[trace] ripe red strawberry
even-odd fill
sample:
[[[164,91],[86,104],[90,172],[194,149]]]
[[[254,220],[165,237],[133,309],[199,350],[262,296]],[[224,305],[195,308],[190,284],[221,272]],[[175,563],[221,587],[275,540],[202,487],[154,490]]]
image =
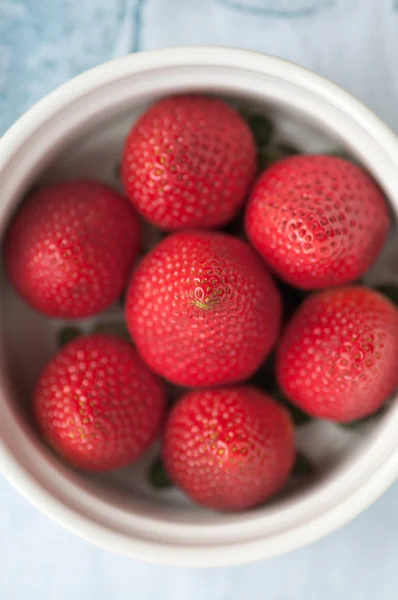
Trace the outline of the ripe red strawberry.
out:
[[[248,126],[239,113],[220,100],[208,97],[191,95],[167,98],[156,102],[134,125],[125,143],[122,164],[122,176],[126,191],[137,208],[149,221],[165,230],[220,226],[229,221],[235,214],[242,203],[256,173],[256,150],[253,136]]]
[[[287,396],[303,410],[314,416],[344,422],[363,418],[377,411],[398,386],[398,311],[392,303],[379,293],[364,287],[350,286],[318,293],[306,299],[286,328],[277,354],[277,374],[280,385]]]
[[[388,209],[380,190],[368,174],[359,167],[338,157],[318,155],[308,156],[291,156],[274,164],[262,174],[251,195],[246,215],[246,229],[248,237],[267,262],[280,277],[295,286],[306,289],[314,289],[334,286],[353,281],[363,275],[376,259],[385,241],[389,225]]]
[[[209,232],[189,232],[170,235],[160,242],[141,262],[134,275],[126,297],[126,317],[129,330],[140,353],[151,369],[177,385],[193,387],[232,383],[246,379],[256,370],[269,353],[276,340],[281,319],[281,301],[276,287],[259,258],[245,242],[226,234]]]
[[[32,194],[23,206],[11,225],[6,243],[5,258],[10,279],[18,292],[33,308],[49,316],[64,318],[77,318],[92,315],[101,311],[113,303],[123,291],[139,249],[140,238],[138,218],[127,200],[107,185],[92,181],[78,181],[50,185]]]
[[[34,399],[34,408],[37,422],[46,440],[58,453],[76,467],[92,471],[100,471],[119,468],[137,459],[152,443],[160,428],[165,405],[165,394],[160,383],[145,366],[130,343],[112,335],[93,335],[76,338],[64,347],[46,366],[37,384]]]
[[[294,428],[288,412],[270,397],[251,386],[234,387],[191,392],[184,396],[172,409],[164,431],[163,458],[166,469],[173,481],[195,501],[209,508],[221,510],[243,510],[259,504],[277,492],[286,481],[292,469],[295,458]]]

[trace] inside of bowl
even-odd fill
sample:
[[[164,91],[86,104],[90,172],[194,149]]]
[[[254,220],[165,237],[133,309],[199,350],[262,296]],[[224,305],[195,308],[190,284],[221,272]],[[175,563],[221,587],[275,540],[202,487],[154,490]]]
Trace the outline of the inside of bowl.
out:
[[[159,448],[157,444],[136,464],[118,471],[99,475],[73,473],[73,477],[92,493],[114,506],[133,512],[139,510],[151,517],[193,523],[204,522],[211,523],[236,518],[230,515],[216,515],[194,505],[176,489],[158,490],[151,486],[148,475],[150,466],[159,454]],[[2,283],[5,330],[5,345],[11,382],[21,414],[34,432],[34,426],[30,417],[31,398],[36,379],[44,365],[57,349],[57,334],[66,323],[50,320],[34,312],[18,298],[4,279]],[[348,428],[323,421],[313,421],[298,428],[297,435],[298,447],[313,467],[312,472],[294,478],[279,496],[257,511],[268,512],[282,505],[289,505],[298,496],[311,495],[333,479],[352,462],[378,426],[379,417],[358,427]],[[32,185],[41,185],[50,182],[80,178],[90,178],[102,180],[120,189],[119,163],[121,150],[126,133],[139,114],[145,109],[145,104],[118,116],[103,120],[88,131],[81,133],[49,159],[42,172]],[[323,125],[287,111],[280,107],[253,102],[248,108],[253,112],[266,114],[275,122],[278,139],[295,144],[302,152],[328,152],[342,150],[349,151],[338,137],[326,133]],[[371,274],[371,281],[386,281],[397,276],[396,260],[392,259],[396,251],[390,244]],[[100,320],[122,319],[121,308],[115,306],[99,317]],[[151,247],[162,234],[148,227],[146,234],[146,248]],[[84,329],[91,327],[91,320],[79,324]],[[238,97],[231,101],[243,106]]]

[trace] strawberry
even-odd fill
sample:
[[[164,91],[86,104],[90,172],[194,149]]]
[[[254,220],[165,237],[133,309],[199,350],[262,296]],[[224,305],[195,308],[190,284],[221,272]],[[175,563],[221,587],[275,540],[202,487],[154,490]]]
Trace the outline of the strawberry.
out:
[[[5,251],[5,261],[11,281],[21,296],[35,309],[49,316],[64,318],[77,318],[92,315],[101,311],[113,303],[123,291],[139,249],[140,238],[138,218],[127,200],[107,185],[92,181],[78,181],[50,185],[32,194],[18,213],[9,230]]]
[[[254,139],[249,127],[238,112],[219,99],[193,95],[167,98],[156,102],[134,125],[125,143],[122,162],[122,177],[126,191],[136,207],[146,219],[162,229],[169,230],[220,226],[227,222],[236,214],[246,195],[256,173],[256,149]]]
[[[193,387],[232,383],[246,379],[256,370],[269,353],[276,340],[281,318],[281,302],[277,288],[257,255],[244,241],[222,233],[197,231],[170,235],[161,241],[141,262],[134,275],[126,296],[126,315],[127,325],[138,350],[151,369],[177,385]]]
[[[159,431],[165,406],[165,394],[160,382],[149,372],[130,343],[111,335],[90,335],[76,338],[61,349],[45,368],[37,384],[34,397],[34,409],[37,422],[44,437],[57,452],[74,466],[91,471],[100,471],[119,468],[137,459],[150,445]]]
[[[375,261],[385,241],[389,225],[389,217],[387,205],[379,188],[366,172],[356,165],[338,157],[318,155],[306,156],[302,155],[287,158],[277,162],[263,173],[252,191],[246,214],[246,231],[249,239],[278,276],[294,286],[306,289],[314,289],[340,285],[360,278]]]
[[[269,396],[254,387],[242,386],[238,387],[191,391],[187,394],[173,407],[165,426],[163,445],[163,459],[166,469],[173,481],[195,501],[209,508],[220,510],[243,510],[259,504],[275,494],[284,485],[294,465],[295,453],[294,427],[287,411]]]
[[[388,299],[373,290],[358,286],[348,286],[315,294],[307,298],[295,314],[285,330],[277,353],[277,376],[281,387],[290,400],[312,416],[344,422],[360,419],[377,411],[398,386],[398,311]]]

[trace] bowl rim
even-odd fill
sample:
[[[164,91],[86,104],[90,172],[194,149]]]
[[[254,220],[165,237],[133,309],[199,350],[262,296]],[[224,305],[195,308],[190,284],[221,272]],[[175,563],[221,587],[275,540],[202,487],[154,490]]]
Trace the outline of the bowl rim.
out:
[[[224,526],[228,530],[251,527],[254,539],[241,541],[225,539],[221,549],[206,538],[206,529],[202,531],[200,543],[195,546],[188,541],[195,527],[173,523],[172,528],[179,528],[181,539],[176,544],[154,539],[149,535],[135,538],[111,526],[111,521],[101,523],[91,514],[79,509],[79,504],[69,505],[46,487],[42,480],[34,477],[26,466],[14,454],[4,435],[0,443],[0,469],[16,488],[38,508],[78,535],[108,550],[154,562],[192,566],[218,566],[244,563],[287,552],[323,537],[353,518],[386,490],[398,476],[398,449],[395,442],[398,432],[398,405],[394,405],[382,424],[384,437],[375,436],[367,449],[355,462],[354,468],[338,481],[338,502],[323,497],[324,509],[321,514],[312,514],[308,505],[301,522],[290,528],[282,528],[265,539],[255,536],[254,532],[262,517],[255,513],[245,514],[241,519]],[[102,86],[141,73],[150,73],[161,68],[192,67],[207,66],[247,70],[261,74],[269,74],[296,85],[317,96],[354,121],[385,154],[377,162],[377,170],[398,212],[397,176],[393,177],[393,171],[398,172],[398,139],[382,121],[360,102],[340,87],[302,67],[278,58],[246,50],[210,46],[200,47],[191,46],[149,51],[131,55],[97,66],[65,83],[40,101],[22,116],[0,139],[0,178],[30,136],[44,126],[51,116],[62,114],[63,110],[85,95]],[[10,424],[10,430],[17,434],[22,430],[17,418],[4,399],[9,393],[6,382],[0,381],[0,423]],[[156,520],[137,518],[148,531],[157,525]],[[7,220],[9,208],[0,206],[0,220]],[[388,165],[384,164],[386,155],[390,161]],[[213,530],[223,531],[221,525]],[[0,361],[5,363],[1,350]],[[56,468],[46,464],[47,469]],[[377,446],[377,457],[373,456]]]

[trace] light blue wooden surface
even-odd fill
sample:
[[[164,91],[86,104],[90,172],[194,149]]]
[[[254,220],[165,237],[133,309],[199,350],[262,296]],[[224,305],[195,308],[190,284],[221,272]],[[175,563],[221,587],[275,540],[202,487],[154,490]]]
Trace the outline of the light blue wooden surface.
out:
[[[394,0],[42,0],[0,0],[0,134],[27,108],[46,93],[75,74],[105,60],[136,50],[182,44],[217,44],[252,48],[291,59],[333,79],[355,94],[383,117],[398,132],[398,3]],[[398,585],[398,485],[394,487],[370,509],[342,530],[308,548],[253,566],[205,571],[157,567],[111,555],[81,541],[41,515],[0,478],[0,598],[6,600],[132,600],[243,600],[347,600],[396,600]]]
[[[398,585],[398,570],[396,564],[398,552],[398,485],[392,488],[374,505],[350,524],[323,540],[293,553],[248,566],[207,570],[160,567],[114,555],[96,548],[71,534],[36,511],[5,480],[0,478],[0,598],[7,600],[247,600],[396,600]]]

